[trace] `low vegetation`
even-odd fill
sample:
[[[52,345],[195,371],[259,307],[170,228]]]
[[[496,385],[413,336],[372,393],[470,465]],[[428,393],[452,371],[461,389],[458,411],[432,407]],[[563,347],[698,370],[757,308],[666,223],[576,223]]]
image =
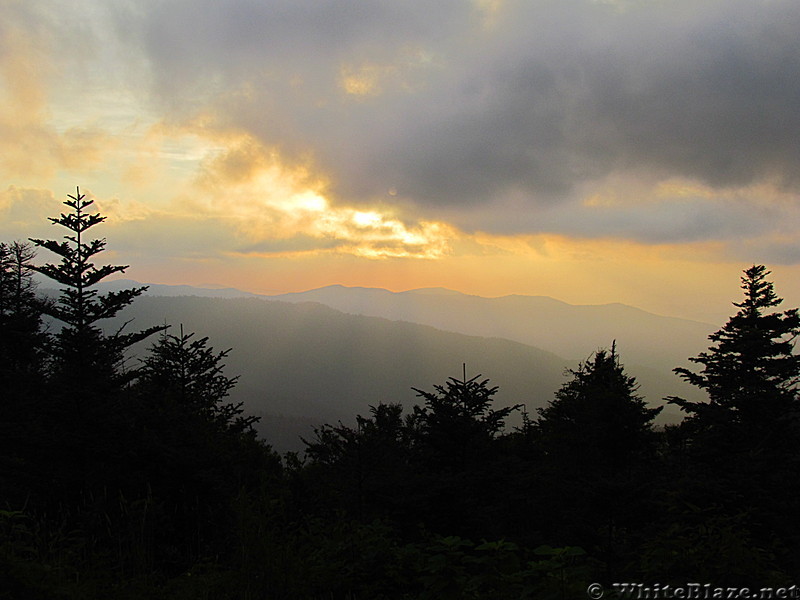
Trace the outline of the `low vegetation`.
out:
[[[208,339],[176,325],[106,331],[100,326],[137,299],[143,288],[100,294],[94,286],[124,266],[94,266],[106,242],[85,237],[102,219],[79,192],[65,203],[70,210],[52,221],[68,230],[64,241],[36,240],[0,244],[0,591],[0,598],[118,599],[359,599],[580,598],[590,582],[639,581],[678,585],[697,581],[729,586],[787,586],[800,580],[798,444],[800,359],[792,352],[800,321],[797,310],[776,311],[780,303],[764,265],[745,270],[738,312],[712,337],[709,349],[691,360],[698,368],[676,367],[677,375],[708,394],[705,402],[668,398],[687,415],[679,426],[653,427],[658,410],[647,406],[612,343],[566,373],[563,385],[547,405],[532,415],[519,406],[494,407],[495,385],[483,376],[459,376],[417,389],[419,404],[407,411],[398,403],[378,402],[352,425],[321,424],[305,442],[306,452],[281,456],[254,433],[255,420],[227,396],[237,381],[224,372],[227,350],[215,350]],[[32,276],[37,271],[61,285],[61,296],[47,300],[37,294]],[[36,248],[54,253],[61,262],[35,266]],[[132,362],[129,349],[148,344],[144,357]],[[507,418],[522,411],[521,427],[508,427]]]

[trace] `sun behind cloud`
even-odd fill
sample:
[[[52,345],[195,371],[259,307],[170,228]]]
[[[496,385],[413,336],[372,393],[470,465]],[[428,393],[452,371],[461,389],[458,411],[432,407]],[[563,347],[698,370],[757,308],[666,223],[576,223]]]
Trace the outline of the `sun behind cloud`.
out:
[[[365,258],[407,257],[433,259],[445,256],[451,252],[450,241],[459,235],[454,228],[444,223],[427,220],[404,219],[391,206],[353,207],[341,202],[332,202],[326,195],[327,181],[304,166],[286,166],[276,150],[266,148],[247,135],[229,136],[225,150],[212,153],[202,163],[192,189],[193,196],[184,199],[184,207],[191,213],[219,220],[232,226],[242,242],[234,253],[270,256],[303,253],[345,253]]]

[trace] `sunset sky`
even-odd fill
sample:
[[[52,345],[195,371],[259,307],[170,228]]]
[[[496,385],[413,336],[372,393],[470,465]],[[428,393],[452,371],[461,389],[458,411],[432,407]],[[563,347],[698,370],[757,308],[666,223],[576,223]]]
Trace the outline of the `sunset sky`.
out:
[[[0,241],[63,235],[45,219],[62,211],[61,201],[79,185],[109,220],[97,229],[108,241],[107,261],[132,265],[125,277],[155,283],[231,286],[262,293],[298,291],[335,283],[405,290],[437,285],[484,296],[519,294],[548,295],[575,304],[621,302],[659,313],[719,322],[731,313],[742,269],[754,263],[766,263],[787,307],[800,304],[800,3],[795,0],[219,0],[0,0]]]

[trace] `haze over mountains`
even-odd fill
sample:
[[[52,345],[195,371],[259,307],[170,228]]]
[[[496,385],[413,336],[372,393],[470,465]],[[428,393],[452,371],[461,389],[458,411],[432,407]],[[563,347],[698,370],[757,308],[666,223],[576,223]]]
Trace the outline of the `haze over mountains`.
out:
[[[556,389],[565,381],[564,369],[575,367],[599,347],[609,347],[615,339],[623,364],[642,386],[640,392],[652,405],[662,405],[664,395],[698,396],[670,371],[708,346],[707,335],[716,329],[713,325],[655,315],[625,305],[574,306],[546,297],[513,296],[484,298],[442,289],[425,289],[394,293],[387,290],[333,286],[301,293],[265,297],[237,290],[151,285],[146,295],[131,305],[119,319],[135,319],[134,327],[166,323],[208,338],[215,349],[233,348],[226,362],[228,375],[241,375],[233,399],[244,401],[249,411],[262,415],[261,433],[280,450],[300,448],[298,435],[308,436],[312,425],[340,420],[349,421],[379,402],[400,402],[409,407],[418,401],[411,387],[426,389],[462,373],[462,363],[466,363],[468,378],[479,373],[500,387],[498,406],[523,403],[531,413],[551,400]],[[124,279],[103,285],[110,290],[140,285]],[[670,407],[663,418],[669,421],[677,420],[680,414]]]
[[[665,364],[676,366],[707,346],[707,336],[718,328],[709,324],[652,314],[623,304],[589,305],[571,305],[549,297],[513,295],[494,298],[479,297],[441,288],[428,288],[395,293],[383,289],[347,287],[335,285],[303,292],[271,296],[276,300],[294,302],[318,302],[345,312],[414,322],[471,335],[500,337],[539,347],[571,360],[582,360],[599,347],[609,347],[614,339],[624,356],[634,357],[637,364],[662,369]]]

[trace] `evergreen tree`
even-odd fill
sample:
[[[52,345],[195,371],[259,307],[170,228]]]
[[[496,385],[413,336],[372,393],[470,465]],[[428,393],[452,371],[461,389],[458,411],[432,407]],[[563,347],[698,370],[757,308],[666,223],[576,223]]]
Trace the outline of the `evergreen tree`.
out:
[[[676,539],[684,540],[707,570],[714,569],[747,577],[732,582],[764,584],[769,578],[765,571],[777,567],[793,576],[800,572],[800,528],[794,525],[798,511],[800,459],[796,443],[798,432],[798,402],[796,386],[800,372],[800,357],[794,354],[793,341],[800,331],[800,317],[796,308],[781,312],[773,310],[782,302],[768,278],[770,272],[761,264],[746,269],[740,283],[745,298],[733,304],[739,309],[720,330],[708,336],[713,345],[690,360],[701,367],[696,371],[681,367],[673,370],[683,379],[706,392],[709,400],[696,402],[676,397],[666,399],[687,413],[685,420],[670,432],[672,465],[670,491],[669,520],[661,524],[662,533],[651,536],[663,559],[676,553],[662,550]],[[735,553],[716,543],[710,548],[698,547],[693,538],[709,539],[724,532],[726,544],[740,547]],[[661,563],[656,565],[659,572],[668,572]],[[749,574],[740,565],[747,565]]]
[[[673,370],[689,383],[707,391],[709,402],[692,402],[675,396],[667,400],[689,414],[687,427],[695,435],[712,435],[720,446],[742,447],[744,440],[751,440],[753,450],[766,444],[773,445],[782,437],[779,433],[787,434],[797,416],[798,402],[796,386],[800,375],[800,356],[794,354],[794,340],[800,332],[800,316],[797,308],[781,312],[767,312],[782,302],[766,278],[770,273],[762,264],[746,269],[741,280],[745,300],[733,304],[740,309],[721,329],[708,337],[714,343],[708,350],[689,360],[702,366],[698,373],[682,367]]]
[[[467,379],[465,367],[462,378],[449,378],[444,385],[434,385],[433,392],[413,388],[425,402],[423,406],[415,406],[406,423],[411,444],[411,463],[417,472],[413,503],[429,517],[425,523],[438,533],[476,538],[502,537],[502,524],[505,520],[503,500],[513,474],[503,459],[504,445],[500,439],[507,417],[522,406],[518,405],[497,409],[492,407],[498,388],[479,375]]]
[[[36,254],[29,243],[14,242],[10,244],[0,243],[0,381],[5,390],[14,383],[13,378],[24,377],[25,373],[37,372],[41,370],[42,354],[46,339],[42,326],[42,316],[43,302],[36,297],[35,291],[36,285],[32,278],[33,268],[31,262]]]
[[[614,344],[611,351],[599,350],[586,362],[579,365],[578,369],[567,371],[573,377],[557,391],[554,400],[546,407],[539,409],[539,418],[536,424],[544,452],[557,457],[562,467],[574,472],[580,471],[593,472],[599,469],[606,471],[617,471],[628,468],[653,446],[652,423],[662,408],[648,408],[644,399],[636,393],[638,386],[634,377],[628,376],[618,358]]]
[[[44,362],[47,339],[42,323],[42,304],[36,296],[30,263],[34,255],[32,247],[27,243],[14,242],[9,244],[0,243],[0,504],[4,501],[21,505],[30,494],[30,481],[38,477],[34,456],[37,437],[42,434],[38,417],[44,379]]]
[[[225,402],[238,378],[225,376],[223,362],[230,350],[218,352],[208,345],[208,338],[197,338],[181,329],[178,336],[162,332],[143,359],[133,389],[137,399],[136,429],[144,433],[138,449],[136,473],[163,505],[170,519],[155,536],[155,550],[166,567],[180,572],[212,550],[219,553],[229,541],[235,515],[233,508],[235,498],[247,503],[249,494],[280,472],[279,460],[267,445],[257,439],[252,424],[259,418],[243,415],[242,403]]]
[[[318,479],[318,485],[325,487],[340,509],[351,511],[357,517],[367,520],[390,516],[394,519],[402,519],[409,506],[408,485],[410,479],[408,431],[404,423],[401,404],[380,404],[370,407],[370,417],[356,415],[356,428],[340,423],[336,426],[327,424],[314,429],[314,438],[309,441],[303,440],[307,447],[306,454],[310,461],[310,469]]]
[[[34,245],[51,251],[61,258],[58,264],[48,263],[33,269],[60,284],[60,295],[56,300],[43,305],[43,312],[59,321],[49,337],[47,352],[47,368],[36,421],[42,432],[35,446],[38,478],[34,484],[40,488],[37,494],[45,504],[45,510],[74,510],[75,516],[84,510],[78,508],[85,497],[104,498],[103,503],[114,503],[104,494],[118,490],[129,494],[136,483],[127,473],[137,433],[133,426],[135,408],[127,387],[136,372],[124,369],[125,351],[133,344],[163,328],[153,327],[136,333],[123,333],[124,326],[111,333],[104,332],[100,326],[104,320],[112,318],[143,292],[145,287],[101,294],[95,287],[108,276],[125,271],[125,266],[95,266],[94,261],[105,248],[105,239],[89,239],[89,230],[106,219],[102,215],[88,211],[92,204],[78,189],[64,204],[72,210],[49,221],[69,230],[63,241],[31,239]],[[92,510],[112,510],[106,505]]]
[[[163,401],[176,403],[179,407],[200,416],[224,429],[231,429],[241,432],[249,430],[258,417],[243,417],[242,403],[223,403],[239,377],[229,378],[223,374],[224,366],[222,362],[231,350],[217,352],[207,346],[208,338],[193,339],[194,333],[184,334],[182,326],[179,337],[169,334],[164,331],[143,360],[139,376],[140,383],[146,393],[154,395]]]
[[[106,239],[87,240],[86,231],[104,221],[106,217],[86,211],[93,203],[77,187],[75,196],[69,195],[64,204],[73,211],[50,219],[52,223],[66,228],[71,233],[63,237],[66,241],[30,239],[35,245],[51,251],[62,258],[59,264],[50,263],[32,268],[61,285],[61,294],[56,302],[45,306],[45,312],[63,323],[63,327],[54,338],[54,360],[57,378],[67,388],[75,392],[74,397],[85,394],[91,388],[99,389],[102,383],[120,385],[129,380],[133,375],[121,372],[125,349],[164,328],[154,327],[135,333],[123,333],[124,327],[108,336],[97,326],[98,322],[113,317],[147,289],[142,287],[101,294],[94,287],[110,275],[123,272],[129,267],[106,265],[98,267],[91,261],[105,249]]]
[[[491,408],[498,387],[488,387],[489,379],[480,380],[481,374],[467,380],[465,371],[463,379],[449,378],[444,386],[435,384],[433,392],[412,388],[425,402],[423,407],[415,406],[408,426],[415,428],[418,447],[426,455],[426,459],[459,468],[467,466],[470,461],[480,457],[503,428],[507,417],[513,412],[520,409],[522,404],[496,410]]]
[[[599,350],[575,370],[566,371],[572,377],[556,392],[554,400],[539,410],[539,418],[535,425],[542,461],[538,467],[539,475],[548,485],[537,491],[539,505],[531,508],[541,514],[563,517],[547,520],[541,527],[548,537],[583,547],[604,561],[609,575],[616,575],[635,551],[636,541],[631,534],[647,519],[652,468],[655,457],[656,437],[651,424],[662,408],[648,408],[643,398],[637,394],[638,385],[633,377],[626,374],[613,344],[611,350]]]

